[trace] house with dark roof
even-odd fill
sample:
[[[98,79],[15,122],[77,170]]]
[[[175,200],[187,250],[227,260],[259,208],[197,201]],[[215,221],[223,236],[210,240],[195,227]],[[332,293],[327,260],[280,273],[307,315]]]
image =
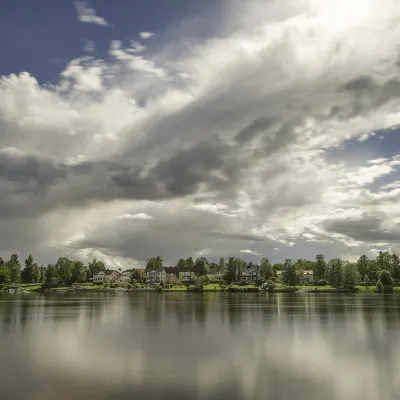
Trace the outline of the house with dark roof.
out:
[[[194,272],[187,268],[175,267],[167,267],[165,268],[166,274],[166,282],[169,283],[176,283],[177,281],[186,282],[191,282],[195,280],[195,276]]]
[[[249,265],[244,267],[240,267],[238,276],[238,280],[242,282],[254,282],[258,280],[258,272],[259,266],[257,265]]]
[[[146,272],[146,283],[159,283],[162,281],[173,284],[179,281],[184,282],[191,282],[195,280],[195,276],[194,272],[186,268],[174,267],[160,267],[155,270]]]
[[[223,273],[219,272],[214,269],[210,268],[210,269],[207,274],[207,276],[210,282],[221,282],[223,279]]]
[[[166,274],[165,269],[164,267],[160,267],[154,270],[146,272],[146,283],[159,283],[162,281],[166,282]]]

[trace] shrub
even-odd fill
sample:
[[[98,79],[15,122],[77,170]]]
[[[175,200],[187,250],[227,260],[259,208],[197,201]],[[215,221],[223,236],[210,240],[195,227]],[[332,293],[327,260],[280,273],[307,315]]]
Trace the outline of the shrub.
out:
[[[127,287],[128,289],[132,289],[132,285],[130,284],[128,284]]]
[[[273,292],[274,288],[275,290],[276,285],[274,281],[270,279],[269,281],[268,279],[267,285],[267,289],[269,292]]]
[[[393,280],[388,270],[382,270],[379,275],[378,282],[376,286],[377,291],[381,293],[391,293],[393,290]]]
[[[325,286],[327,285],[327,281],[325,279],[321,279],[317,281],[315,285],[318,286]]]
[[[249,283],[245,281],[241,281],[236,285],[241,286],[247,286],[248,284]]]

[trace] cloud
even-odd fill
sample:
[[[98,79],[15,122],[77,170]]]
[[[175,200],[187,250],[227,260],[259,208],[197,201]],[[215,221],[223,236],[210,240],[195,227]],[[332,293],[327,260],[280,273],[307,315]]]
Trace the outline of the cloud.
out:
[[[148,39],[154,36],[155,34],[151,32],[140,32],[139,35],[142,39]]]
[[[254,255],[259,256],[262,254],[255,251],[248,249],[244,249],[239,251],[241,252],[241,253]]]
[[[78,16],[78,19],[80,22],[94,24],[107,27],[111,27],[113,25],[111,25],[103,18],[99,16],[97,16],[95,10],[91,7],[89,5],[86,1],[76,1],[75,4]]]
[[[151,220],[153,217],[145,213],[141,213],[133,214],[126,213],[117,217],[117,219],[126,219],[147,220]]]
[[[150,256],[160,255],[171,265],[181,256],[203,254],[210,258],[236,256],[257,263],[261,254],[271,254],[274,262],[282,258],[314,257],[321,249],[335,255],[377,248],[383,243],[394,243],[398,233],[391,222],[397,223],[400,211],[397,205],[400,195],[396,179],[400,159],[371,145],[368,136],[400,124],[397,43],[400,12],[395,2],[372,0],[364,4],[360,15],[352,8],[319,0],[293,7],[290,2],[245,2],[234,10],[228,3],[216,19],[216,33],[211,37],[198,36],[190,20],[163,36],[170,39],[154,48],[120,40],[110,42],[107,57],[97,58],[93,52],[69,61],[53,85],[42,85],[28,72],[0,77],[0,222],[8,239],[0,244],[0,251],[8,253],[16,247],[32,253],[40,249],[41,262],[51,262],[56,254],[68,254],[72,257],[99,257],[120,264],[139,265]],[[28,226],[22,235],[15,227]]]

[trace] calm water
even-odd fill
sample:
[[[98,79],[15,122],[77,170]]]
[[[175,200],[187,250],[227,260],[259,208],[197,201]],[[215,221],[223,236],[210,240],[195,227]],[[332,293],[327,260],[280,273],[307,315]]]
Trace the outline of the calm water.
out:
[[[0,295],[0,398],[5,400],[104,399],[264,399],[383,400],[400,398],[400,297],[388,296],[285,294],[175,294],[135,293],[105,294],[100,293],[83,295]]]

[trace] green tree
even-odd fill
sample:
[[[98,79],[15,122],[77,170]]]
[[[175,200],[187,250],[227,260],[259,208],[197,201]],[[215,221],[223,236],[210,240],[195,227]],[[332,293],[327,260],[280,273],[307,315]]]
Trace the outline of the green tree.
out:
[[[224,275],[224,280],[229,283],[234,282],[237,278],[237,259],[233,258],[235,257],[230,257],[227,264],[226,271]]]
[[[285,264],[281,263],[276,263],[271,267],[273,267],[274,275],[277,275],[277,271],[283,271],[283,265]]]
[[[271,264],[268,259],[269,258],[263,257],[261,260],[260,264],[259,273],[260,277],[266,281],[267,281],[272,277],[274,276],[274,272]]]
[[[369,286],[370,282],[369,276],[366,274],[365,273],[363,280],[364,280],[364,284],[367,288]]]
[[[323,279],[325,278],[326,270],[326,263],[323,254],[317,254],[316,256],[316,260],[314,264],[314,281],[316,282],[321,279]]]
[[[40,269],[40,281],[38,282],[43,283],[45,283],[46,282],[47,268],[43,266],[42,266],[38,269]]]
[[[35,264],[31,253],[25,261],[25,266],[23,270],[22,269],[21,277],[22,281],[26,283],[30,283],[34,282],[33,277],[33,269]]]
[[[187,261],[187,266],[189,269],[193,269],[194,265],[194,262],[192,257],[188,257],[186,261]]]
[[[393,290],[393,280],[388,270],[381,270],[379,274],[378,280],[377,287],[378,292],[387,293],[391,293]]]
[[[133,269],[132,273],[131,274],[131,281],[135,281],[133,280],[140,282],[144,281],[145,274],[143,270],[141,269]]]
[[[79,261],[72,261],[71,276],[71,281],[74,282],[85,282],[87,278],[87,273],[88,269],[84,264],[83,262]]]
[[[176,265],[176,267],[183,268],[188,268],[188,264],[186,259],[182,258],[181,257]]]
[[[11,272],[8,266],[3,262],[4,263],[0,264],[0,285],[4,284],[12,282],[11,281]]]
[[[93,278],[93,276],[102,271],[106,271],[106,267],[104,263],[102,261],[98,261],[98,260],[94,258],[88,265],[89,275],[90,278]]]
[[[196,259],[193,269],[196,276],[199,276],[206,275],[208,271],[208,262],[206,258],[205,257],[201,257]]]
[[[377,256],[376,261],[379,271],[384,270],[386,270],[392,273],[392,266],[391,264],[392,258],[389,252],[384,252],[380,251]]]
[[[220,258],[218,265],[217,270],[218,273],[222,273],[224,272],[226,267],[224,258]]]
[[[289,286],[291,286],[295,287],[298,281],[298,277],[295,263],[290,259],[285,259],[283,266],[282,279],[283,283]]]
[[[146,263],[146,272],[152,271],[163,266],[163,261],[161,257],[159,256],[155,257],[153,257],[148,259]]]
[[[395,254],[392,254],[392,262],[391,260],[392,268],[392,274],[393,278],[397,283],[400,279],[400,261],[399,257]]]
[[[378,280],[380,269],[378,263],[375,261],[377,260],[369,260],[368,267],[368,275],[372,283],[373,281],[375,284]]]
[[[56,264],[56,267],[58,271],[58,276],[61,281],[65,284],[70,284],[72,279],[72,269],[74,262],[65,257],[60,257],[62,258],[59,258]]]
[[[369,274],[370,270],[370,261],[366,255],[361,255],[358,259],[356,265],[357,265],[357,269],[361,277]]]
[[[15,283],[20,282],[21,278],[21,266],[18,257],[18,255],[14,253],[10,257],[9,261],[6,263],[9,269],[10,273],[10,279],[12,283]]]
[[[40,267],[36,264],[34,264],[32,274],[34,284],[35,283],[39,283],[41,278],[41,272]]]
[[[338,258],[335,258],[328,261],[327,265],[326,274],[326,278],[329,284],[334,287],[338,289],[341,287],[343,280],[343,264],[342,260]]]
[[[342,279],[344,287],[348,289],[352,289],[356,286],[358,279],[359,274],[358,273],[356,264],[348,262],[345,262],[343,268],[343,274]]]
[[[56,266],[52,264],[49,264],[46,269],[46,277],[45,281],[47,285],[48,284],[52,285],[57,283],[58,279],[58,270]]]

